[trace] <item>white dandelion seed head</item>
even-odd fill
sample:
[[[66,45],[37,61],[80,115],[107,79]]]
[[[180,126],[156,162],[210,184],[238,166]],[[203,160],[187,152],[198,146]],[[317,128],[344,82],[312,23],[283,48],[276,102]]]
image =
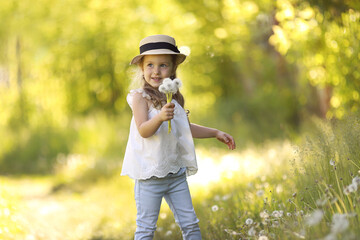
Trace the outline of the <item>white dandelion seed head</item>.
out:
[[[173,81],[176,85],[178,89],[181,87],[182,87],[182,82],[179,78],[175,78]]]
[[[258,240],[268,240],[268,237],[264,235],[263,235],[259,237]]]
[[[356,192],[357,190],[357,184],[355,183],[356,184],[353,183],[348,186],[349,187],[349,191],[352,192]]]
[[[173,93],[173,94],[177,92],[178,91],[178,87],[177,86],[174,82],[174,81],[169,78],[165,78],[162,83],[159,87],[159,91],[165,93],[165,94],[169,93]]]
[[[319,206],[323,206],[327,203],[328,199],[329,198],[325,197],[321,199],[317,199],[316,201],[316,205]]]
[[[344,188],[343,192],[345,195],[349,195],[350,193],[348,186]]]
[[[276,218],[278,218],[282,217],[282,213],[279,211],[276,210],[272,212],[272,216]]]
[[[213,205],[211,209],[212,209],[213,212],[215,212],[219,210],[219,209],[218,205]]]
[[[256,193],[256,195],[260,197],[264,195],[264,190],[258,190]]]
[[[256,232],[257,231],[253,228],[255,227],[251,227],[248,232],[248,235],[251,236],[255,236]]]
[[[354,184],[358,187],[360,187],[360,177],[358,176],[354,177],[352,180],[352,184]]]
[[[351,183],[353,184],[348,185],[344,190],[344,194],[349,195],[349,194],[357,191],[357,184]]]
[[[329,163],[330,163],[331,166],[335,166],[335,162],[332,158]]]
[[[317,209],[305,218],[305,223],[309,226],[314,226],[318,224],[322,219],[324,214],[322,210]]]
[[[247,224],[245,225],[249,225],[253,224],[253,220],[251,218],[247,218],[249,219],[246,219],[245,223]]]
[[[168,92],[166,91],[166,87],[164,85],[160,85],[159,87],[159,91],[163,93],[164,93]]]
[[[331,231],[331,232],[335,234],[340,233],[346,230],[349,226],[349,222],[345,214],[341,214],[337,213],[338,214],[334,214],[332,218]]]
[[[260,213],[260,217],[265,219],[268,218],[269,218],[269,214],[265,211],[261,212]]]

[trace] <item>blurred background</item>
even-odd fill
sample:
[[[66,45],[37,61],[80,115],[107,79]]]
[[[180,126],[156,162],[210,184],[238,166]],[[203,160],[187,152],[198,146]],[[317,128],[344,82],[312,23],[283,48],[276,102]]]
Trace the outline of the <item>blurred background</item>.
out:
[[[82,192],[90,184],[117,176],[120,171],[129,129],[131,111],[126,102],[133,69],[128,63],[138,52],[139,40],[151,34],[166,34],[174,37],[179,47],[191,52],[186,61],[178,68],[178,76],[184,82],[182,92],[185,97],[185,108],[190,110],[190,121],[223,130],[233,135],[237,141],[238,151],[244,151],[250,146],[259,146],[276,141],[297,141],[313,119],[333,120],[359,114],[360,95],[360,5],[359,1],[343,0],[206,0],[202,1],[172,0],[34,0],[9,0],[0,2],[0,172],[3,181],[14,187],[9,189],[9,194],[25,179],[32,179],[52,192],[68,189]],[[213,140],[195,140],[198,148],[225,148]]]

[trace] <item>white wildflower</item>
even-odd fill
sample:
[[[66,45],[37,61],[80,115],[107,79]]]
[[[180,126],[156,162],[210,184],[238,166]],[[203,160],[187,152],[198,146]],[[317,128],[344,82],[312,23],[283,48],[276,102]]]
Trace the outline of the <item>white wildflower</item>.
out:
[[[176,84],[169,78],[165,78],[162,83],[159,87],[159,91],[160,91],[166,94],[169,93],[173,93],[173,94],[177,92],[178,89]],[[160,87],[163,86],[165,87]],[[165,88],[165,92],[164,90]]]
[[[272,216],[276,218],[278,218],[282,217],[283,211],[278,211],[276,210],[272,212]]]
[[[182,86],[182,82],[179,78],[175,78],[173,81],[175,85],[176,85],[178,89]]]
[[[326,197],[316,200],[316,205],[319,206],[324,206],[327,202],[328,201],[327,197]]]
[[[258,195],[259,197],[264,195],[264,190],[258,190],[256,193],[257,197]]]
[[[349,227],[349,223],[348,219],[347,219],[345,214],[340,214],[336,213],[338,214],[334,214],[332,218],[331,231],[331,232],[335,234],[340,233],[344,231]]]
[[[212,211],[215,212],[219,210],[219,209],[218,205],[213,205],[212,207]]]
[[[360,177],[358,176],[354,177],[352,180],[352,184],[354,184],[358,187],[360,187]]]
[[[245,225],[249,225],[253,224],[253,220],[251,218],[247,218],[249,219],[246,219],[245,223],[247,224]]]
[[[287,212],[287,216],[290,217],[293,215],[289,212]]]
[[[163,93],[165,93],[167,91],[165,86],[164,85],[160,85],[159,87],[159,91]]]
[[[322,210],[316,209],[315,211],[310,214],[312,215],[307,216],[305,220],[306,224],[309,226],[313,226],[318,224],[322,219],[324,214]]]
[[[255,227],[251,227],[248,232],[248,235],[251,236],[255,236],[256,232],[257,231],[253,228]]]
[[[332,158],[329,163],[330,163],[331,166],[335,166],[335,162]]]
[[[357,191],[357,184],[351,183],[353,184],[348,185],[344,190],[344,192],[347,196],[349,194]]]
[[[263,218],[269,218],[269,214],[265,211],[261,212],[260,213],[260,217]]]

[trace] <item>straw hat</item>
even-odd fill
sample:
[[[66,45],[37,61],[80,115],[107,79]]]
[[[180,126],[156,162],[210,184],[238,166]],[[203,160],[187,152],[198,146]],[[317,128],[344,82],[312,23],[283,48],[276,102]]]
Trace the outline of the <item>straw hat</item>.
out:
[[[177,55],[176,62],[177,65],[181,63],[185,60],[186,56],[179,51],[176,45],[175,39],[167,35],[153,35],[145,38],[140,41],[140,54],[138,55],[133,58],[130,64],[135,64],[139,63],[139,62],[144,55],[157,55],[166,54]]]

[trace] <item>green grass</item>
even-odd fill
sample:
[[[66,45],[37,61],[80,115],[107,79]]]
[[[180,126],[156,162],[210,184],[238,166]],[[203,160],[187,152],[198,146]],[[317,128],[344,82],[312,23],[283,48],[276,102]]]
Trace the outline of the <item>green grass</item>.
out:
[[[358,205],[360,201],[359,190],[351,192],[344,191],[360,173],[360,148],[360,125],[358,117],[353,116],[344,120],[328,121],[314,120],[314,127],[303,135],[302,141],[295,144],[288,141],[269,142],[261,146],[253,146],[232,152],[223,149],[198,147],[197,152],[200,172],[189,178],[190,189],[204,239],[258,239],[261,234],[270,239],[354,239],[360,235],[359,218],[360,211]],[[58,164],[54,175],[45,177],[1,177],[2,191],[0,195],[0,203],[3,208],[10,209],[0,215],[1,231],[3,239],[85,239],[98,240],[133,239],[136,211],[133,196],[133,182],[126,177],[119,177],[119,168],[115,166],[111,174],[105,174],[111,166],[103,167],[100,161],[88,154],[65,155]],[[164,202],[161,209],[155,239],[181,239],[180,229],[175,223],[172,213]],[[5,224],[10,230],[4,235]],[[18,217],[12,218],[12,213]]]

